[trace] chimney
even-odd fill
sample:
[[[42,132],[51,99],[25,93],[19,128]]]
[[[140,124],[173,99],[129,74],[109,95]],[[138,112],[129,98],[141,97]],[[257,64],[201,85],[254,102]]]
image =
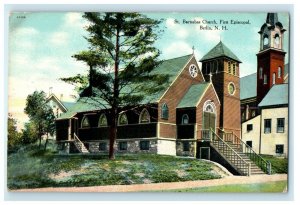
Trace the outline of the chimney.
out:
[[[49,87],[49,97],[52,93],[52,91],[53,87]]]
[[[63,94],[61,94],[60,97],[60,101],[64,100],[63,99]]]

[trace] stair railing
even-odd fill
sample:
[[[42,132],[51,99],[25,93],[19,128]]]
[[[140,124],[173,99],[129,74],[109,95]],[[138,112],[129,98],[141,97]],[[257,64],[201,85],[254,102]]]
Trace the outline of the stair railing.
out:
[[[87,149],[81,140],[77,137],[76,133],[74,133],[75,144],[74,142],[75,145],[81,153],[83,152],[83,148],[85,148],[87,151]]]
[[[224,141],[230,142],[233,144],[238,145],[239,150],[247,155],[250,159],[252,161],[266,173],[269,174],[271,174],[271,164],[270,162],[265,160],[259,155],[248,145],[240,138],[237,136],[232,132],[225,132],[225,131],[218,128],[221,134],[222,132],[224,137],[225,135],[225,139]]]
[[[239,172],[245,175],[250,176],[250,174],[251,164],[247,162],[229,145],[219,136],[212,130],[210,130],[211,134],[211,141],[213,141],[213,144],[225,157],[232,163]],[[215,143],[217,143],[217,145],[214,144]]]

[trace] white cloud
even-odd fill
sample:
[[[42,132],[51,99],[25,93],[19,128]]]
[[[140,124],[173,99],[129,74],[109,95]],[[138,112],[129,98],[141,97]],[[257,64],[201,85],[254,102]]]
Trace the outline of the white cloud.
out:
[[[89,25],[88,21],[87,21],[83,18],[82,17],[83,14],[78,12],[70,12],[65,14],[65,19],[64,26],[71,27],[69,26],[83,28]]]
[[[167,47],[162,50],[162,52],[164,59],[174,58],[175,57],[182,56],[190,54],[192,54],[193,51],[192,46],[187,43],[183,41],[179,41],[181,42],[174,42],[172,43]],[[202,56],[202,54],[200,51],[196,50],[194,50],[196,58],[198,58]]]
[[[175,35],[177,37],[181,39],[183,39],[187,38],[189,34],[186,29],[187,28],[185,28],[181,25],[177,23],[176,23],[174,18],[169,18],[166,20],[166,24],[167,28],[171,30]]]
[[[49,38],[49,41],[50,43],[55,45],[58,46],[67,44],[69,39],[69,34],[66,32],[55,32],[51,34]]]
[[[34,28],[30,27],[19,27],[13,30],[11,35],[19,37],[25,36],[25,37],[39,34],[39,31]]]

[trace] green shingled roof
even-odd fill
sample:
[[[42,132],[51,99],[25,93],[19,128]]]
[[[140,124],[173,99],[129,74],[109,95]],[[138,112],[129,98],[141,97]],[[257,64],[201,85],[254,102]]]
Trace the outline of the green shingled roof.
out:
[[[258,106],[260,107],[273,106],[280,105],[284,105],[288,104],[288,84],[280,84],[276,85],[273,85],[272,87],[267,94],[259,104]]]
[[[198,84],[192,85],[186,93],[185,95],[180,102],[177,107],[178,108],[196,107],[199,100],[204,94],[206,90],[210,83],[202,83]]]
[[[141,103],[141,104],[152,103],[157,102],[165,92],[171,84],[179,74],[185,65],[186,65],[193,55],[191,54],[192,55],[188,55],[176,58],[170,59],[164,61],[157,67],[152,71],[155,74],[167,74],[169,75],[169,79],[167,83],[166,84],[166,89],[163,90],[151,96],[146,96]],[[101,108],[101,107],[95,105],[95,103],[91,100],[87,98],[80,98],[68,111],[60,116],[59,119],[64,119],[69,118],[75,115],[76,113],[89,111],[102,109]],[[130,85],[127,89],[125,87],[123,91],[130,90]]]
[[[98,110],[102,107],[102,109],[106,108],[95,101],[85,97],[83,97],[79,99],[73,106],[69,108],[67,112],[62,114],[58,119],[67,119],[73,117],[76,113],[89,111]]]
[[[250,98],[255,97],[257,96],[257,92],[256,88],[257,84],[257,75],[258,74],[254,73],[247,76],[240,78],[240,98],[241,100]]]
[[[200,60],[201,62],[206,60],[213,59],[219,57],[228,57],[239,62],[241,62],[237,56],[226,46],[220,41],[217,45],[213,48]]]

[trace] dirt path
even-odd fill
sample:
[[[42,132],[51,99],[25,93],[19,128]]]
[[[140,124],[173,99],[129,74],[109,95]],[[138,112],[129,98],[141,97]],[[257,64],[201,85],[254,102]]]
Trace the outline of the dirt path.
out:
[[[166,190],[179,189],[200,187],[204,187],[221,185],[234,184],[243,184],[260,183],[267,182],[280,181],[287,180],[287,174],[277,174],[275,175],[254,175],[249,177],[245,176],[231,176],[225,177],[221,179],[207,180],[189,181],[183,182],[161,183],[145,184],[123,185],[94,186],[88,187],[75,187],[53,188],[52,187],[48,188],[26,189],[14,190],[12,191],[19,192],[134,192],[145,191]]]

